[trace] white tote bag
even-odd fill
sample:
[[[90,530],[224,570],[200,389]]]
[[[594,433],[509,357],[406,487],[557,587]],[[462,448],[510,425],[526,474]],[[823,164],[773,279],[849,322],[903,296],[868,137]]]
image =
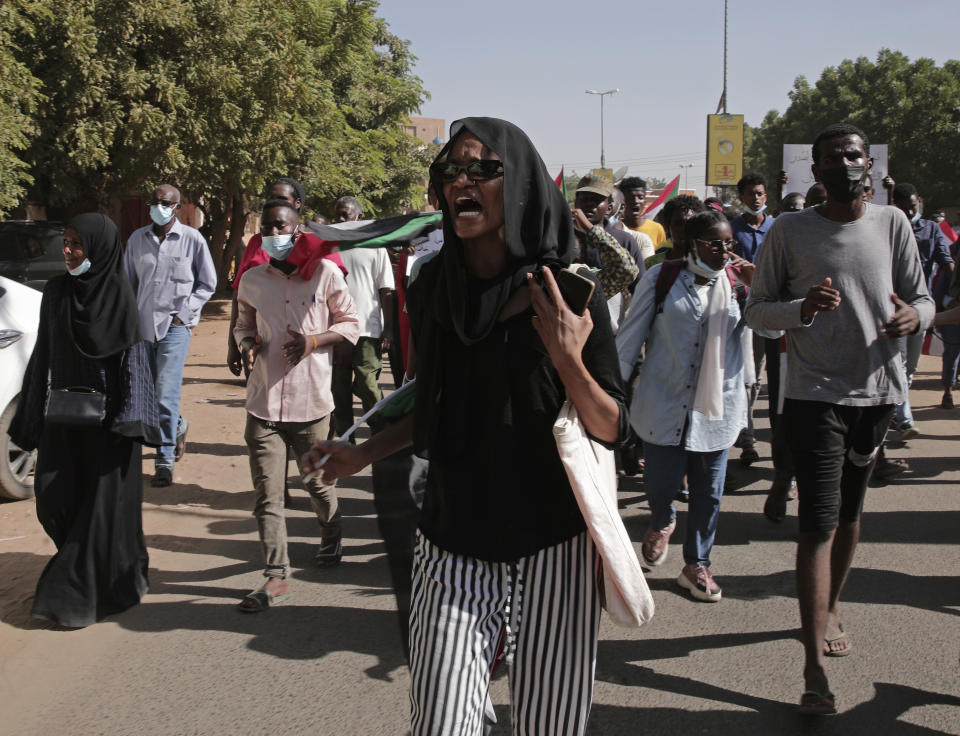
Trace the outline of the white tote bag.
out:
[[[603,606],[615,623],[622,626],[637,628],[651,619],[654,612],[654,603],[635,551],[619,513],[617,498],[616,474],[613,453],[590,439],[581,424],[575,407],[568,401],[563,405],[553,429],[560,456],[588,529],[601,557],[603,565]]]

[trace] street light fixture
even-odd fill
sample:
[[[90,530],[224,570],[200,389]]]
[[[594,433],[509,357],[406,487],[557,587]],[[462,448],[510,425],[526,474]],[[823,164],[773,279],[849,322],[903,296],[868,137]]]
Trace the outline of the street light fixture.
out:
[[[585,90],[585,94],[600,95],[601,107],[601,168],[605,170],[604,133],[604,96],[614,94],[620,91],[618,87],[610,90],[604,91],[590,90],[592,89]]]
[[[690,163],[686,164],[680,164],[679,166],[683,174],[684,178],[684,187],[685,191],[688,187],[688,172],[690,168],[694,166],[694,163]]]

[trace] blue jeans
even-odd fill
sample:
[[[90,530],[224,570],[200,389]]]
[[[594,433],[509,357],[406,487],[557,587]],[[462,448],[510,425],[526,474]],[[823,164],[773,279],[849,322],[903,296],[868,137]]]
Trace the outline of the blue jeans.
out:
[[[960,364],[960,325],[946,325],[939,328],[944,341],[944,352],[942,358],[942,371],[941,378],[943,389],[950,389],[956,381]]]
[[[683,550],[685,564],[710,566],[710,555],[717,529],[729,449],[704,453],[688,451],[681,446],[661,446],[644,442],[644,483],[651,514],[651,529],[662,530],[675,519],[676,513],[673,502],[686,472],[688,481],[689,497],[687,525]]]
[[[901,355],[903,360],[906,375],[907,395],[904,402],[896,406],[895,416],[891,426],[895,429],[905,429],[913,426],[914,422],[909,399],[909,389],[912,384],[912,380],[917,368],[926,332],[922,331],[915,335],[909,335],[903,338],[901,344]]]
[[[184,422],[179,412],[183,369],[190,342],[191,332],[189,328],[171,324],[167,334],[160,340],[150,344],[150,354],[156,378],[156,394],[158,405],[162,445],[158,450],[155,464],[156,468],[173,468],[176,437]]]

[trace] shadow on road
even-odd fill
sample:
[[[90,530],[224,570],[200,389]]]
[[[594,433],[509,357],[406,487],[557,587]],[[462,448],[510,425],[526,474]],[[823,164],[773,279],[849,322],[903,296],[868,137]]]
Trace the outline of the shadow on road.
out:
[[[824,736],[876,736],[880,734],[897,734],[901,736],[934,736],[945,732],[911,724],[899,719],[911,709],[934,705],[960,706],[960,696],[934,693],[896,684],[876,683],[873,699],[834,716],[814,718],[798,716],[795,703],[782,703],[703,683],[693,679],[660,674],[649,668],[639,667],[633,677],[636,686],[725,703],[748,710],[689,710],[678,708],[631,708],[602,704],[594,706],[588,726],[588,733],[608,734],[654,733],[659,734],[760,734],[765,735],[793,734]],[[507,730],[496,729],[493,734],[506,734]],[[838,697],[838,707],[843,708],[842,695]]]
[[[370,678],[392,682],[394,672],[407,664],[396,630],[396,613],[389,610],[369,610],[363,608],[295,605],[295,597],[289,602],[258,614],[245,614],[236,610],[234,605],[204,602],[145,603],[116,618],[116,622],[128,630],[144,633],[164,632],[177,629],[199,631],[226,631],[250,637],[246,647],[277,658],[301,660],[319,659],[336,652],[356,653],[376,658],[376,663],[364,671]]]

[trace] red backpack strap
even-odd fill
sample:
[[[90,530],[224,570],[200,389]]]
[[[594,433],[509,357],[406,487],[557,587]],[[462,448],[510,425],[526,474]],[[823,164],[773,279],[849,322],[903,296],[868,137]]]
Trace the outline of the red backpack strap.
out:
[[[654,314],[658,314],[662,312],[664,302],[668,293],[676,280],[684,264],[683,259],[673,259],[662,262],[655,285],[655,310]]]
[[[735,296],[738,302],[742,316],[744,312],[745,305],[749,292],[746,286],[738,280],[738,270],[731,266],[727,266],[725,270]]]

